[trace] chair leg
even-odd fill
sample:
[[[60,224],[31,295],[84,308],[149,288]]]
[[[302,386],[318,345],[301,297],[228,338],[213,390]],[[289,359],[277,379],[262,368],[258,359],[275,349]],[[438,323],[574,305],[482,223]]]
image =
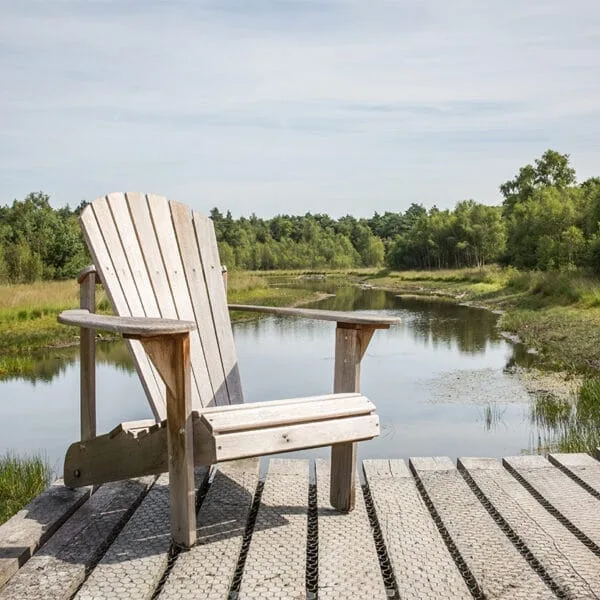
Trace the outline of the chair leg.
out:
[[[333,445],[331,455],[330,500],[331,505],[336,509],[343,512],[348,512],[354,509],[355,505],[356,473],[356,455],[357,443],[342,443]]]
[[[336,331],[334,384],[334,393],[360,392],[360,363],[375,329],[371,327],[338,323]],[[355,503],[356,471],[356,443],[333,444],[331,455],[330,504],[338,510],[346,512],[353,510]]]
[[[193,441],[193,430],[191,396],[191,374],[189,350],[189,334],[159,338],[146,338],[141,340],[148,354],[165,382],[167,389],[167,438],[171,511],[171,533],[174,544],[183,548],[189,548],[196,542],[196,526],[195,503]]]

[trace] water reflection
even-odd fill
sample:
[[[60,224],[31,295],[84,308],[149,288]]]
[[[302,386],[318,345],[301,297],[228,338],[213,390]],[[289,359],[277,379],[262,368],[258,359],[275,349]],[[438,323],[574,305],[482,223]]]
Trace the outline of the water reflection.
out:
[[[506,365],[520,360],[518,347],[506,342],[495,329],[497,315],[468,307],[396,296],[381,290],[332,285],[328,282],[309,283],[312,289],[337,294],[315,305],[324,309],[381,311],[402,317],[402,324],[375,334],[363,362],[362,391],[376,403],[382,426],[382,436],[358,448],[362,458],[446,455],[455,457],[462,455],[499,456],[518,453],[532,445],[532,423],[523,415],[530,398],[518,379],[504,372]],[[335,323],[292,318],[268,317],[235,324],[234,332],[246,402],[328,393],[332,390]],[[18,378],[0,382],[0,406],[0,450],[45,450],[52,462],[60,463],[67,445],[79,437],[79,386],[78,347],[47,352],[34,360],[35,368]],[[98,344],[98,431],[107,431],[120,421],[147,418],[150,412],[124,343]],[[327,448],[295,454],[306,457],[328,456]]]
[[[73,346],[39,352],[32,356],[17,374],[5,373],[0,374],[0,381],[21,381],[33,384],[40,383],[48,383],[62,375],[71,367],[79,362],[79,346]],[[124,341],[120,340],[111,342],[96,342],[96,365],[110,365],[119,371],[133,373],[135,369],[133,361]]]

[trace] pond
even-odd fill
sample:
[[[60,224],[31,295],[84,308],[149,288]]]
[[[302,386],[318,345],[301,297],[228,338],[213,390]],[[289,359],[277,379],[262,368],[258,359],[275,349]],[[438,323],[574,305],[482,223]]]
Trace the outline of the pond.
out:
[[[496,328],[497,315],[487,311],[448,303],[402,298],[381,290],[315,283],[323,291],[336,294],[313,305],[334,310],[362,310],[400,316],[402,324],[376,333],[363,360],[362,391],[376,404],[382,425],[382,436],[359,446],[360,457],[456,456],[502,456],[534,451],[539,433],[530,415],[531,399],[518,377],[509,373],[511,365],[530,359],[521,347],[503,339]],[[332,390],[334,355],[334,324],[293,318],[269,317],[235,324],[234,331],[246,402],[328,393]],[[51,352],[41,357],[35,375],[0,382],[0,454],[8,450],[20,453],[42,452],[57,472],[62,471],[62,462],[67,445],[79,438],[79,368],[77,347]],[[151,417],[150,411],[123,343],[99,343],[97,374],[98,432],[108,431],[121,421]],[[307,457],[328,456],[327,448],[294,454]]]

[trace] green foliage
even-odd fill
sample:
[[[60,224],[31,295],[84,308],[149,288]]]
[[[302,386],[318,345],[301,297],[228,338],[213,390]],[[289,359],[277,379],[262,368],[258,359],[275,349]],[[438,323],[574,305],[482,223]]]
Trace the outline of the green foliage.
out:
[[[61,279],[74,276],[89,260],[77,220],[76,214],[67,207],[56,210],[50,206],[48,196],[40,192],[30,194],[22,201],[15,200],[11,206],[0,207],[0,283],[28,283],[41,279]]]
[[[233,269],[262,270],[289,269],[348,269],[386,266],[398,270],[428,269],[482,268],[492,262],[529,270],[562,271],[586,266],[600,275],[600,178],[590,178],[579,186],[568,156],[549,149],[539,158],[521,168],[516,176],[499,187],[504,199],[502,207],[490,206],[468,200],[459,201],[453,210],[428,209],[414,203],[404,212],[375,213],[369,220],[347,215],[336,220],[325,214],[279,215],[265,220],[256,216],[234,218],[229,210],[223,213],[216,207],[211,210],[222,263]],[[85,202],[73,211],[67,207],[55,211],[50,205],[48,196],[40,192],[28,195],[23,201],[15,200],[11,206],[0,207],[0,282],[14,283],[71,277],[89,261],[76,218]]]
[[[0,524],[9,519],[49,485],[51,472],[47,462],[38,456],[21,458],[11,454],[0,457]]]
[[[594,452],[600,443],[600,378],[594,377],[583,380],[574,403],[549,396],[540,396],[536,398],[532,410],[532,419],[544,433],[544,446],[547,450],[563,452]]]

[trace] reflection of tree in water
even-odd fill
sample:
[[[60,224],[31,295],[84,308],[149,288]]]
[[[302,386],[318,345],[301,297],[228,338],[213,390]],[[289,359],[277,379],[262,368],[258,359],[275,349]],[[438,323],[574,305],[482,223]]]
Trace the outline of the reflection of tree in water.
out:
[[[73,346],[45,351],[35,354],[28,359],[24,368],[17,374],[11,375],[10,373],[2,377],[3,380],[20,380],[29,382],[34,384],[40,382],[48,383],[58,376],[62,374],[70,367],[79,361],[79,346]],[[96,364],[107,364],[125,372],[133,372],[135,368],[131,357],[124,341],[120,340],[111,342],[97,342],[96,347]]]
[[[425,301],[413,298],[398,298],[398,306],[415,314],[411,329],[413,335],[416,340],[436,345],[443,344],[449,348],[455,346],[462,353],[474,354],[484,352],[489,341],[497,341],[501,339],[496,327],[497,315],[488,311],[454,304],[447,302]]]

